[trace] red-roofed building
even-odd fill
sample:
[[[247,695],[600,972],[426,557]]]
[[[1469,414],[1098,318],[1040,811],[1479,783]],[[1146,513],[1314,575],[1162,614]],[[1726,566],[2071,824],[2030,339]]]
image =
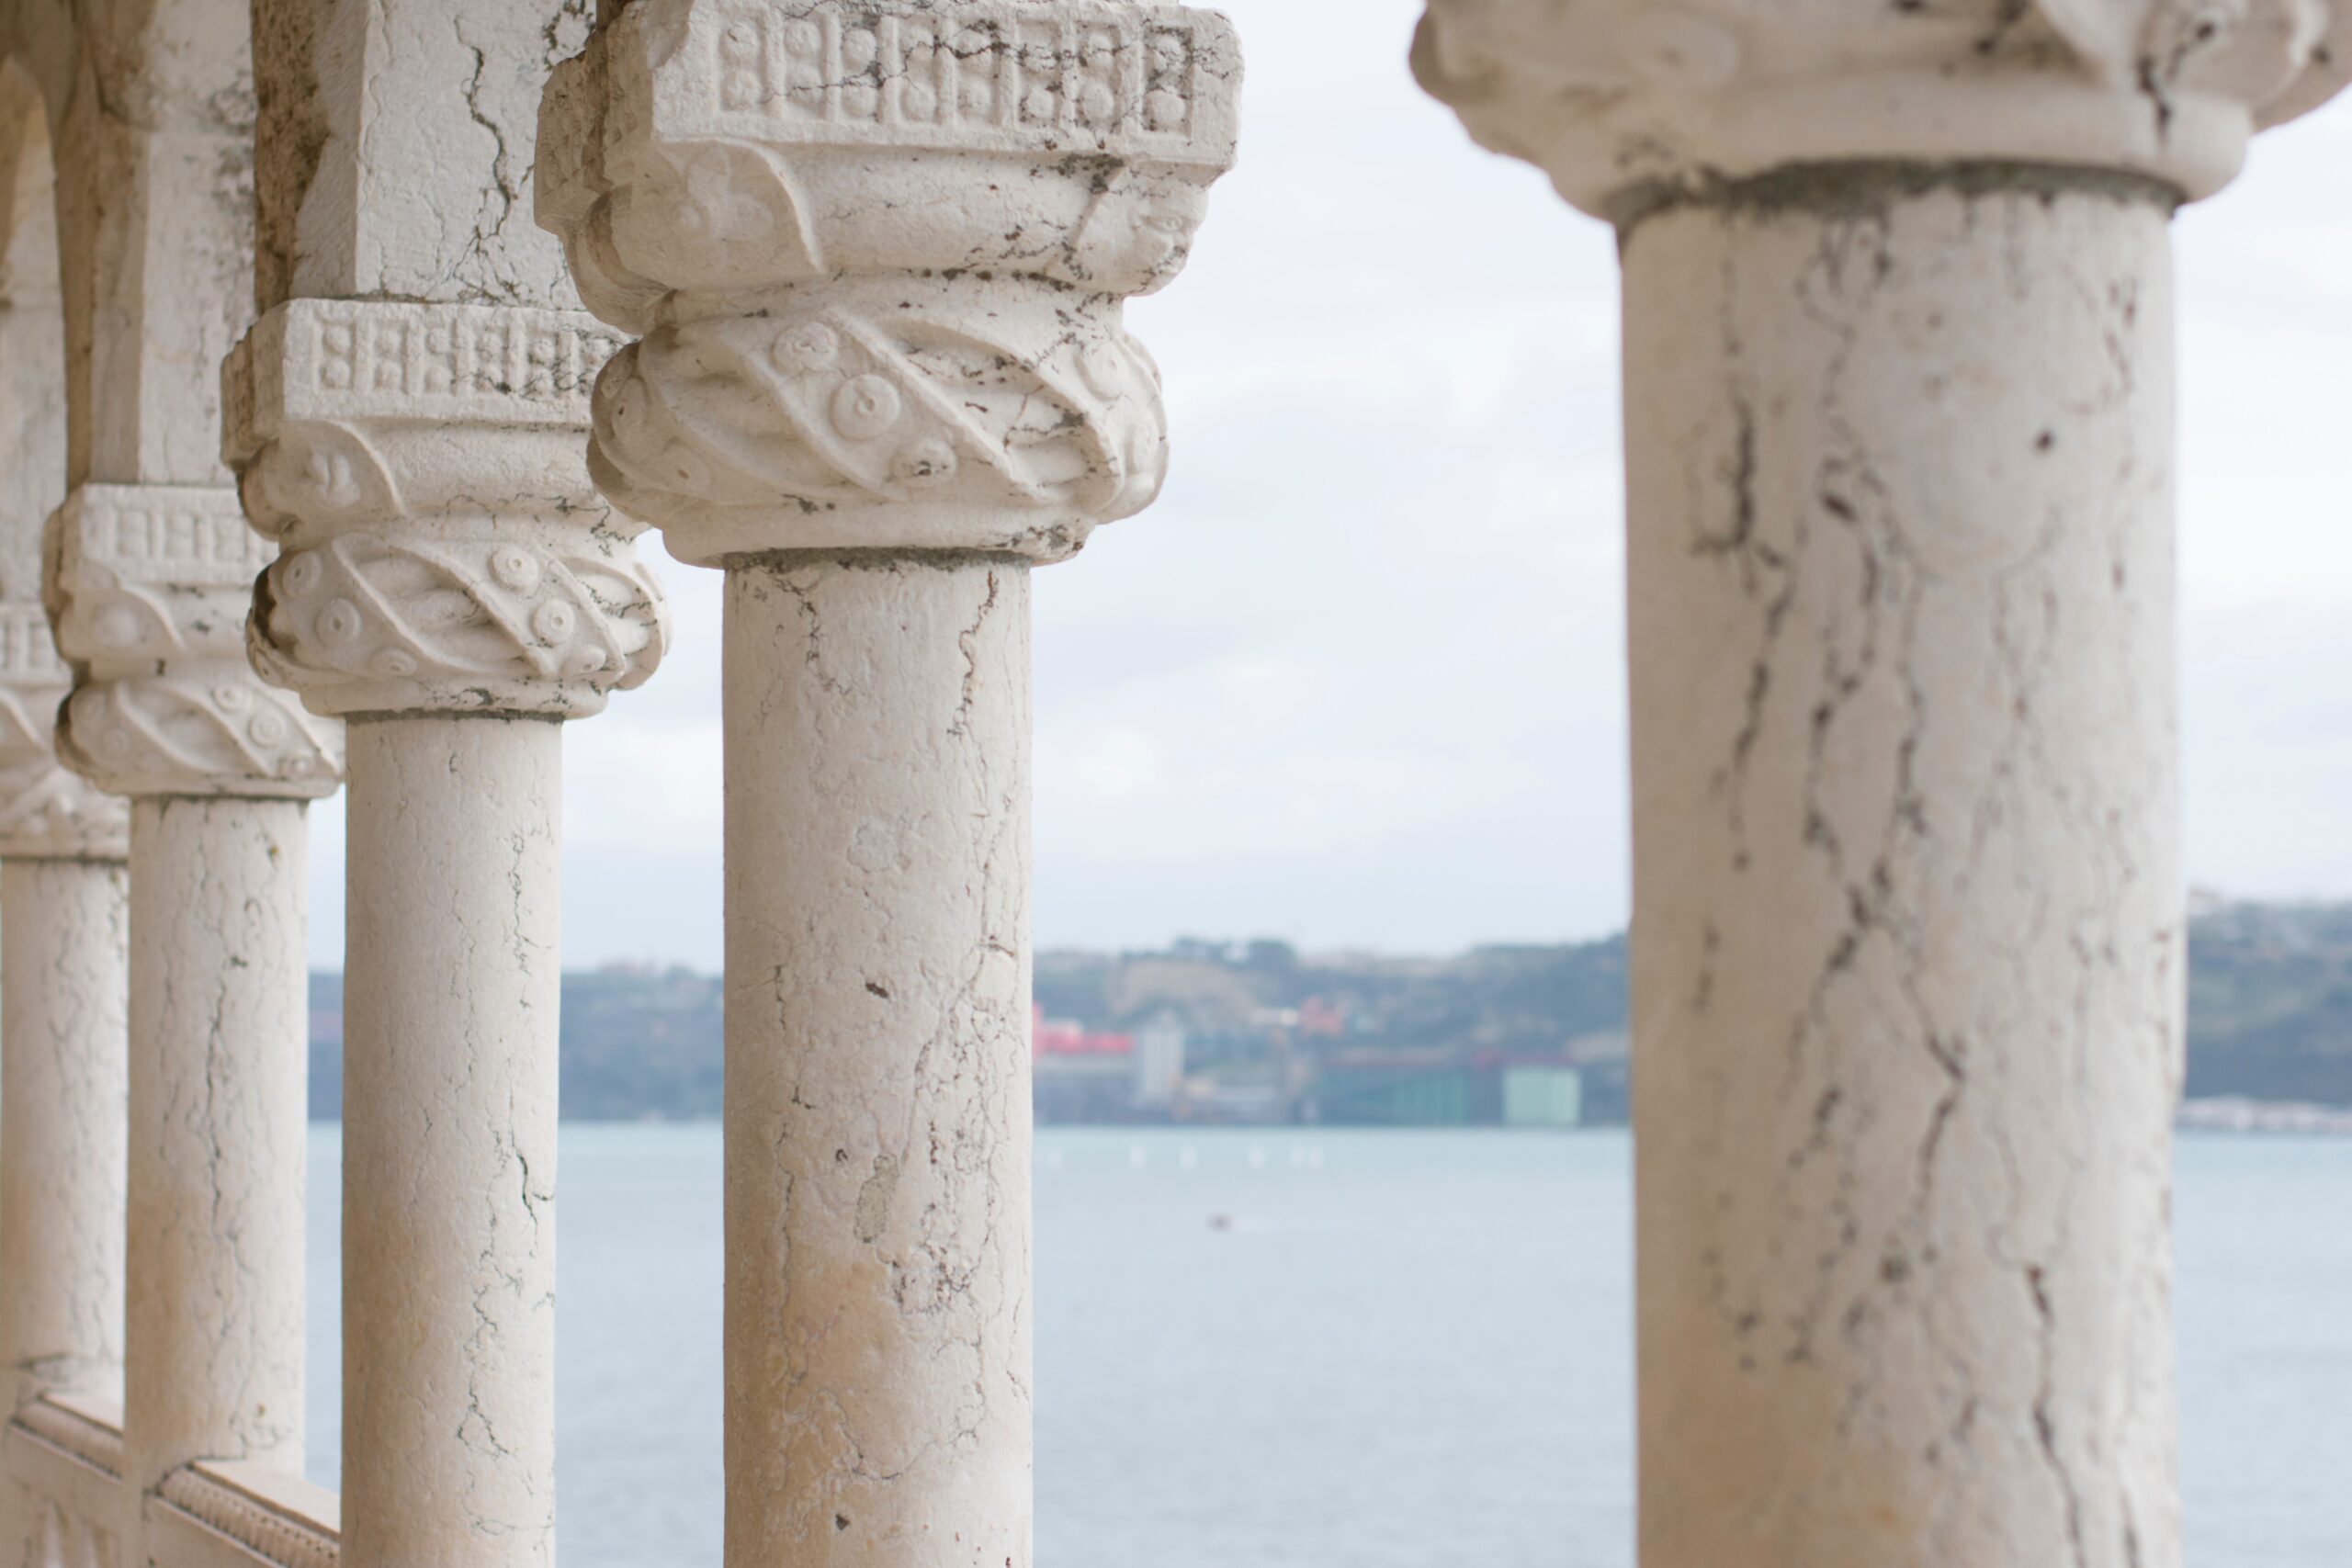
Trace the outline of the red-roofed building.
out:
[[[1087,1032],[1081,1024],[1069,1021],[1046,1020],[1040,1007],[1033,1010],[1033,1055],[1041,1057],[1132,1057],[1136,1047],[1134,1035],[1126,1033],[1095,1033]]]

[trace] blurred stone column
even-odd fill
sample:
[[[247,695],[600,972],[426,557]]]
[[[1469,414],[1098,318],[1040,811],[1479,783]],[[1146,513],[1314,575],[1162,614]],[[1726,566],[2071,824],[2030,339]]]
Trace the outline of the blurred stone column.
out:
[[[550,87],[539,145],[539,217],[565,239],[587,307],[635,336],[598,381],[591,472],[622,510],[659,525],[680,559],[727,570],[728,1035],[727,1562],[743,1568],[786,1562],[1027,1565],[1032,1540],[1028,570],[1075,553],[1093,526],[1149,504],[1167,463],[1157,371],[1121,325],[1121,301],[1172,278],[1233,146],[1240,62],[1229,26],[1211,13],[1116,4],[718,6],[710,0],[641,0],[610,17]]]
[[[2171,211],[2232,176],[2254,124],[2316,102],[2324,6],[1815,5],[1797,17],[1651,6],[1603,19],[1528,0],[1435,0],[1415,49],[1416,71],[1486,145],[1542,164],[1569,200],[1616,223],[1623,254],[1635,892],[1632,957],[1638,1213],[1641,1541],[1645,1568],[1716,1568],[1730,1562],[2168,1568],[2180,1562],[2169,1293],[2169,1129],[2180,1086],[2184,952],[2175,690]]]
[[[52,745],[55,711],[69,684],[40,599],[40,530],[63,491],[65,427],[62,331],[46,117],[26,77],[10,68],[0,77],[0,433],[14,458],[0,468],[0,1361],[6,1367],[10,1412],[55,1389],[114,1397],[121,1382],[126,1094],[127,807],[58,765]]]
[[[307,1044],[306,803],[337,787],[341,734],[254,677],[242,637],[253,579],[275,552],[248,528],[220,458],[220,362],[251,315],[253,93],[244,0],[161,0],[149,6],[93,5],[76,10],[82,81],[60,114],[58,179],[68,408],[67,498],[48,526],[44,590],[74,684],[58,723],[60,757],[103,789],[131,797],[124,1562],[147,1562],[143,1502],[174,1470],[198,1459],[256,1461],[299,1471],[301,1461]]]
[[[579,49],[587,28],[578,5],[474,0],[404,11],[311,0],[255,0],[255,48],[261,96],[259,322],[229,364],[228,446],[252,520],[284,550],[257,587],[250,636],[255,667],[318,715],[347,716],[350,731],[345,1049],[343,1559],[347,1568],[542,1568],[554,1561],[555,1214],[560,983],[561,726],[650,675],[667,637],[660,588],[632,550],[640,525],[605,506],[585,470],[589,386],[619,338],[577,308],[560,246],[525,211],[539,94],[555,57]]]

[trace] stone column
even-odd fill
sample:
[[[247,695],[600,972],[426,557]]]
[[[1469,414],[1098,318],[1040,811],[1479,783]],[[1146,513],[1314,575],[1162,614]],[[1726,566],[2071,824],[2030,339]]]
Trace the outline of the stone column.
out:
[[[1632,942],[1637,1186],[1641,1545],[1645,1568],[1773,1562],[1835,1568],[2171,1568],[2180,1562],[2168,1292],[2170,1122],[2180,1086],[2183,952],[2175,686],[2170,212],[2235,170],[2256,114],[2283,115],[2334,86],[2308,75],[2322,7],[1817,6],[1789,18],[1652,6],[1603,20],[1519,0],[1438,0],[1422,27],[1414,64],[1484,143],[1542,163],[1571,201],[1618,224],[1624,263],[1635,906]]]
[[[55,710],[68,685],[40,598],[40,544],[43,522],[63,491],[65,432],[62,337],[47,121],[27,78],[0,69],[0,428],[14,459],[0,468],[0,1363],[7,1369],[11,1411],[54,1389],[114,1395],[121,1380],[125,1134],[127,811],[57,763],[51,744]]]
[[[662,526],[673,555],[726,570],[728,931],[727,1562],[1026,1565],[1031,1552],[1027,574],[1156,495],[1167,457],[1156,370],[1121,325],[1121,301],[1172,277],[1234,143],[1239,56],[1222,17],[1170,6],[1052,3],[731,5],[641,0],[612,16],[550,87],[539,146],[539,219],[564,237],[588,308],[638,338],[599,379],[590,469],[621,509]]]
[[[587,28],[576,3],[469,0],[406,11],[311,0],[257,0],[255,46],[261,92],[259,323],[229,364],[229,445],[251,516],[285,551],[259,585],[250,633],[255,666],[313,711],[350,719],[345,1052],[343,1557],[346,1568],[543,1568],[554,1560],[554,1316],[561,727],[651,674],[667,638],[659,586],[632,553],[640,524],[611,513],[587,477],[588,388],[619,338],[577,308],[560,245],[522,212],[540,91],[554,56],[579,49]]]
[[[145,1501],[174,1471],[198,1458],[299,1468],[301,1464],[307,1016],[304,804],[336,788],[341,733],[254,677],[242,635],[254,579],[275,552],[249,529],[220,458],[220,362],[251,317],[253,91],[243,0],[161,0],[77,11],[82,84],[61,110],[59,211],[66,321],[67,498],[48,526],[45,594],[74,684],[57,725],[60,758],[105,790],[131,797],[124,1561],[147,1562]]]

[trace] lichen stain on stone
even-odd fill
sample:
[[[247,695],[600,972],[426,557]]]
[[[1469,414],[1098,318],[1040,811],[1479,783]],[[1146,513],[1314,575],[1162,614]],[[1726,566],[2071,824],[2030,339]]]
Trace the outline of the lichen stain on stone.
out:
[[[899,1163],[893,1156],[882,1155],[876,1157],[873,1172],[861,1187],[854,1213],[854,1230],[859,1239],[869,1244],[877,1240],[888,1226],[891,1203],[899,1183]]]

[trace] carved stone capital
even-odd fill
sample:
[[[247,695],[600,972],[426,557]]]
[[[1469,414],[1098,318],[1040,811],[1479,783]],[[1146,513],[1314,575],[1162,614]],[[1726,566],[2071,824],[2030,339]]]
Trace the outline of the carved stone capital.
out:
[[[2336,0],[1951,0],[1935,5],[1831,0],[1430,0],[1411,57],[1421,85],[1454,108],[1481,145],[1542,165],[1572,204],[1612,219],[1648,193],[1693,189],[1800,164],[1849,161],[1985,162],[2076,166],[2138,174],[2202,198],[2233,177],[2256,130],[2303,112],[2337,91],[2352,70],[2352,7]]]
[[[1240,66],[1231,25],[1212,12],[1091,0],[636,0],[554,74],[541,120],[538,219],[562,237],[588,308],[645,341],[616,356],[597,389],[592,472],[616,505],[662,526],[673,553],[695,563],[796,548],[987,549],[1055,559],[1075,551],[1094,525],[1139,511],[1157,493],[1165,467],[1164,421],[1151,361],[1120,326],[1121,301],[1165,285],[1183,265],[1211,184],[1233,161]]]
[[[229,359],[225,447],[254,525],[282,541],[283,552],[257,587],[249,644],[255,669],[323,715],[379,711],[518,712],[575,717],[600,710],[610,690],[638,686],[651,673],[666,644],[666,615],[658,584],[633,554],[642,525],[616,516],[598,496],[583,464],[591,383],[621,340],[583,312],[543,309],[300,299],[271,310]]]
[[[616,505],[662,526],[672,552],[700,565],[776,549],[878,547],[1001,551],[1056,560],[1075,551],[1096,523],[1138,513],[1159,493],[1168,462],[1159,376],[1148,354],[1121,327],[1115,304],[1032,281],[926,278],[854,280],[785,300],[765,314],[710,316],[661,327],[619,355],[598,386],[591,471]]]
[[[111,794],[315,798],[333,793],[341,776],[341,728],[311,717],[256,678],[244,655],[243,623],[254,577],[272,558],[274,547],[249,529],[233,491],[194,487],[85,485],[73,491],[46,526],[44,597],[74,685],[56,722],[59,760]]]
[[[128,854],[128,807],[120,798],[104,794],[58,763],[52,748],[56,712],[70,687],[70,674],[55,649],[46,613],[39,604],[0,604],[0,858],[123,859]]]

